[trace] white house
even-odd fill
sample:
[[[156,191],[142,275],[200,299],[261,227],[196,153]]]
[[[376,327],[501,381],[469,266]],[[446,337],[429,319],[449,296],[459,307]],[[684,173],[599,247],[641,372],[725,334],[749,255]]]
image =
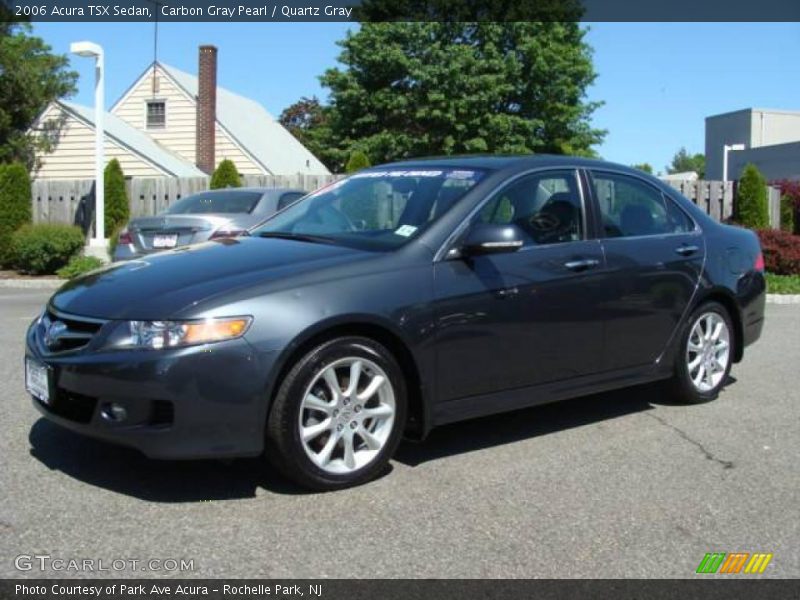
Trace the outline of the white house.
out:
[[[262,175],[329,174],[328,169],[257,102],[216,86],[216,47],[200,46],[198,77],[159,62],[152,63],[116,102],[105,116],[105,160],[117,158],[127,176],[200,176],[211,171],[224,159],[232,160],[241,174]],[[34,125],[34,130],[46,128],[48,122],[58,130],[52,152],[39,155],[40,167],[34,177],[41,179],[71,179],[94,177],[94,109],[60,100],[50,104]]]

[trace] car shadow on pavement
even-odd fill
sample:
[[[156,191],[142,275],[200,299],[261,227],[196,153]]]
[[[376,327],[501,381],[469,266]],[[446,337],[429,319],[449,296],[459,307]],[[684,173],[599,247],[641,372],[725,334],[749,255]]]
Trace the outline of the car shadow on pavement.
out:
[[[290,482],[260,459],[167,461],[149,459],[137,451],[79,435],[41,418],[32,427],[29,436],[31,455],[47,467],[94,486],[153,502],[176,503],[253,498],[259,487],[271,493],[286,495],[309,493]],[[434,429],[424,442],[403,442],[394,457],[397,462],[412,466],[454,455],[475,451],[616,418],[652,409],[656,405],[674,405],[662,386],[651,384],[460,422]],[[382,475],[391,473],[391,465]],[[736,382],[731,377],[728,386]]]
[[[88,484],[153,502],[196,502],[250,498],[255,497],[258,487],[279,494],[303,494],[304,490],[292,484],[258,458],[227,461],[203,460],[181,461],[166,461],[149,459],[135,450],[81,436],[41,418],[32,427],[29,436],[31,455],[52,470],[57,470]]]
[[[405,441],[395,454],[395,460],[412,467],[429,461],[524,440],[652,409],[654,405],[666,405],[672,403],[662,385],[648,384],[514,411],[451,424],[434,429],[423,443]]]

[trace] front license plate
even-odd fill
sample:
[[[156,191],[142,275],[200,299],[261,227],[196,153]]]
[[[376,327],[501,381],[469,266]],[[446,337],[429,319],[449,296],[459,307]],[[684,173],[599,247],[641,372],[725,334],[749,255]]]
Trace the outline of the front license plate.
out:
[[[172,248],[176,246],[178,238],[177,234],[158,234],[154,236],[153,243],[153,248]]]
[[[50,404],[49,375],[49,369],[44,365],[30,358],[26,358],[25,363],[25,381],[26,389],[30,394],[46,404]]]

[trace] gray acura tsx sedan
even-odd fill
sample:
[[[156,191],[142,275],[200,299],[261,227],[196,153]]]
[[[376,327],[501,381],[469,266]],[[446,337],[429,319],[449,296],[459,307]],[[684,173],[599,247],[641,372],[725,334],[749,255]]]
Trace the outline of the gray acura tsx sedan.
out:
[[[26,386],[44,417],[74,431],[133,447],[154,458],[265,456],[289,477],[311,489],[329,490],[366,482],[382,473],[403,435],[420,439],[436,425],[662,379],[682,402],[713,400],[746,347],[760,336],[764,318],[765,286],[763,259],[757,237],[748,230],[720,224],[659,180],[633,169],[590,159],[535,156],[428,159],[390,164],[361,171],[298,200],[242,237],[217,239],[112,265],[70,282],[55,293],[27,333]]]

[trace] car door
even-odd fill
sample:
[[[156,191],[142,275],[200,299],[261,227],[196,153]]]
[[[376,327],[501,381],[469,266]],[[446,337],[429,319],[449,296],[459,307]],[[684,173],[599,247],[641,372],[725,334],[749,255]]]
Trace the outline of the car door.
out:
[[[572,169],[531,173],[514,180],[488,199],[472,218],[464,231],[479,223],[513,223],[524,231],[525,244],[516,252],[459,258],[457,240],[446,258],[434,265],[435,306],[437,325],[438,398],[442,401],[524,387],[592,373],[599,370],[603,327],[597,292],[602,280],[604,265],[600,242],[587,236],[585,204],[578,173]]]
[[[621,173],[592,170],[590,176],[609,277],[607,303],[603,310],[606,315],[606,334],[605,367],[609,370],[653,364],[663,352],[676,331],[682,316],[689,306],[702,272],[705,255],[705,246],[702,234],[694,222],[674,201],[645,179]]]

